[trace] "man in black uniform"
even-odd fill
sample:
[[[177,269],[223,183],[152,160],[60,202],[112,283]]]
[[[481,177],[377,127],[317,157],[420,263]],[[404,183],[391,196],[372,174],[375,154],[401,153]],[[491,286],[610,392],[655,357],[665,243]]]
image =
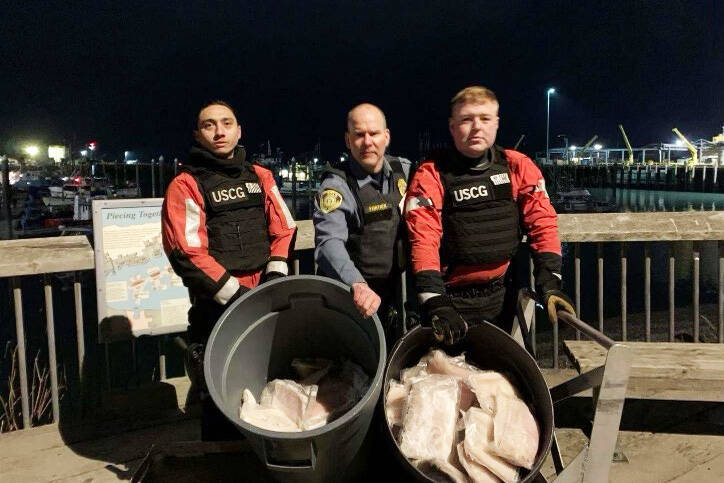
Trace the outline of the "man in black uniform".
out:
[[[377,313],[384,326],[389,346],[401,335],[401,322],[395,302],[399,294],[401,268],[405,260],[402,245],[404,228],[401,213],[401,205],[406,189],[410,163],[406,159],[384,155],[391,139],[383,112],[376,105],[360,104],[348,112],[345,142],[353,159],[326,170],[316,199],[313,219],[315,227],[315,257],[320,273],[350,285],[355,304],[362,315],[368,317]]]

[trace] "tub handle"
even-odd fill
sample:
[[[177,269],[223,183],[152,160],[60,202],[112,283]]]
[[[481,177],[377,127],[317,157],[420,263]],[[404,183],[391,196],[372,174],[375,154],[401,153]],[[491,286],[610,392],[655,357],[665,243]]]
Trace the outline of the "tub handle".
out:
[[[316,450],[313,439],[309,441],[309,458],[298,460],[278,460],[272,456],[273,448],[273,442],[265,439],[263,444],[264,460],[267,468],[272,471],[287,472],[297,472],[314,471],[316,464]]]

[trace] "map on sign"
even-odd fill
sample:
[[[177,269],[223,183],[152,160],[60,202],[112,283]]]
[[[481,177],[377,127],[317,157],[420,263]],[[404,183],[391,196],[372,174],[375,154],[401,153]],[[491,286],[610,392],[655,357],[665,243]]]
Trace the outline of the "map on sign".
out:
[[[125,199],[121,200],[93,200],[94,249],[95,253],[99,330],[99,338],[102,343],[145,335],[155,335],[185,331],[187,327],[187,312],[190,306],[188,292],[181,280],[173,271],[163,250],[161,236],[161,213],[162,199]]]

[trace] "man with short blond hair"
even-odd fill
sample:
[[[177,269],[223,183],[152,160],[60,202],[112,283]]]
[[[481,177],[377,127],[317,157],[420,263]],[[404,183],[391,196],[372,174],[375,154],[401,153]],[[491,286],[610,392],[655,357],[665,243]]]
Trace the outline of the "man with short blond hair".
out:
[[[394,303],[399,285],[399,275],[406,256],[401,251],[403,227],[400,205],[405,194],[410,164],[408,160],[384,154],[391,141],[384,114],[377,106],[365,103],[356,106],[348,112],[344,138],[351,155],[350,160],[328,168],[323,174],[313,217],[315,228],[315,257],[320,273],[350,285],[355,305],[363,316],[369,317],[378,312],[390,344],[400,335],[401,321],[389,312],[399,312]]]
[[[520,243],[522,234],[527,236],[533,257],[537,289],[542,296],[553,322],[558,308],[574,312],[571,304],[561,290],[561,249],[557,231],[557,216],[550,202],[541,172],[527,156],[519,152],[498,147],[495,143],[499,123],[497,98],[493,92],[481,86],[471,86],[460,91],[451,99],[448,126],[455,147],[435,153],[419,167],[412,179],[406,200],[405,215],[410,240],[411,260],[424,322],[432,326],[438,339],[451,345],[464,338],[469,325],[488,321],[508,331],[511,327],[514,311],[515,294],[511,287],[510,262]]]

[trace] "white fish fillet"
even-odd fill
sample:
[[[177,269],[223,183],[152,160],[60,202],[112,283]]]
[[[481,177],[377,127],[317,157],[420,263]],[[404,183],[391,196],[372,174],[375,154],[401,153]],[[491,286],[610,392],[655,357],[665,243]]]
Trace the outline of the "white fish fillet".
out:
[[[240,409],[240,419],[248,423],[266,430],[285,432],[295,432],[300,430],[296,423],[286,416],[284,412],[275,408],[265,408],[258,405],[252,393],[247,388],[243,392],[243,403]]]
[[[411,459],[432,460],[436,459],[448,461],[452,452],[456,429],[455,429],[459,405],[460,388],[456,379],[450,376],[440,375],[431,375],[413,384],[406,403],[406,409],[403,420],[403,429],[401,434],[400,449],[405,456]]]
[[[493,420],[494,432],[493,443],[490,447],[490,451],[515,465],[529,469],[533,467],[537,454],[539,442],[539,429],[536,421],[528,406],[520,399],[514,397],[498,396],[496,400],[497,410]]]
[[[495,397],[500,396],[519,397],[518,393],[506,377],[499,373],[494,371],[483,371],[469,375],[466,380],[467,385],[475,395],[480,407],[492,415],[496,413],[496,408]]]
[[[460,442],[456,447],[459,460],[465,471],[473,483],[499,483],[501,480],[483,466],[478,464],[467,456],[464,450],[464,443]]]
[[[285,413],[290,420],[294,421],[301,429],[304,419],[304,415],[310,400],[310,393],[312,389],[316,390],[316,386],[304,386],[291,380],[275,379],[267,384],[262,392],[259,403],[261,406],[279,409]]]
[[[469,481],[466,475],[445,460],[434,459],[432,460],[418,460],[412,463],[417,469],[435,482],[452,483],[466,483]]]
[[[390,427],[402,424],[404,415],[404,409],[408,394],[408,390],[405,385],[395,380],[391,380],[385,400],[385,411],[387,422]]]
[[[478,408],[472,407],[464,414],[465,428],[465,432],[464,447],[465,453],[470,459],[484,467],[506,483],[513,483],[518,481],[518,472],[517,468],[491,452],[489,448],[493,442],[493,418],[485,411]]]
[[[466,382],[467,378],[475,374],[483,372],[482,370],[470,364],[466,363],[464,353],[458,356],[452,357],[440,350],[436,349],[430,352],[427,357],[427,371],[431,374],[443,374],[453,376],[459,381],[461,391],[460,410],[465,411],[472,406],[475,400],[475,396]]]

